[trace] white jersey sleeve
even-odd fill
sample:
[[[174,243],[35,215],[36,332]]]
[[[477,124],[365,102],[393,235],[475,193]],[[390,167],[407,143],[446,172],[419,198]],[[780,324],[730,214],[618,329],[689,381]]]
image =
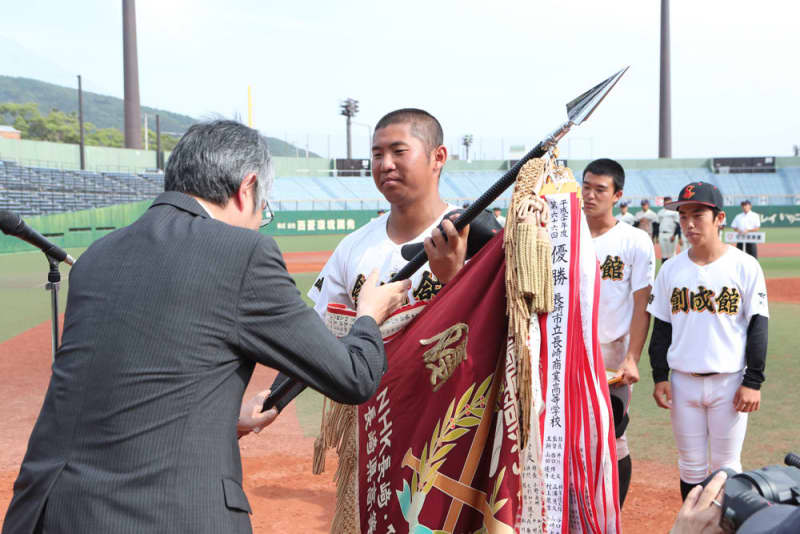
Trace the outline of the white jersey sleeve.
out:
[[[671,323],[671,317],[669,295],[668,288],[670,284],[668,277],[669,271],[668,266],[670,262],[666,262],[656,277],[651,294],[647,310],[651,315],[667,323]]]
[[[637,245],[634,250],[634,260],[632,267],[630,278],[631,289],[632,293],[648,286],[652,286],[654,282],[655,272],[655,255],[653,243],[644,233],[636,233],[637,237]]]
[[[744,312],[748,322],[755,315],[761,315],[768,318],[769,316],[767,293],[765,279],[762,268],[756,259],[748,255],[742,266],[742,281],[744,292],[746,296],[743,300]]]

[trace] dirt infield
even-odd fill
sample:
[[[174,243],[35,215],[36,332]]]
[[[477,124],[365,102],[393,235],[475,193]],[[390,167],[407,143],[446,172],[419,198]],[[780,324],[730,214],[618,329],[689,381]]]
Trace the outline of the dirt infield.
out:
[[[290,273],[305,273],[309,272],[318,273],[323,267],[332,254],[331,250],[326,252],[289,252],[283,253],[284,260]]]
[[[304,437],[297,419],[293,405],[289,405],[273,425],[260,434],[247,435],[240,442],[244,473],[244,487],[254,513],[251,518],[255,533],[277,532],[327,534],[335,504],[335,486],[331,479],[336,467],[335,453],[328,455],[325,475],[317,476],[311,474],[313,438]],[[28,439],[41,406],[50,376],[50,337],[49,323],[44,323],[0,345],[0,373],[5,379],[0,386],[0,420],[5,421],[0,439],[0,527],[12,494],[12,486],[24,454]],[[679,495],[674,483],[677,478],[677,467],[651,462],[635,462],[633,479],[623,518],[626,533],[649,533],[667,531],[680,504]],[[246,398],[269,386],[275,374],[273,370],[258,366],[246,393]]]
[[[800,303],[800,278],[773,278],[767,280],[767,285],[768,297],[771,302],[785,302]]]
[[[247,436],[240,441],[244,473],[244,487],[254,512],[251,518],[255,533],[277,532],[327,534],[335,504],[335,486],[331,479],[336,467],[335,453],[328,455],[325,475],[317,476],[311,474],[313,439],[303,436],[293,406],[289,405],[273,425],[260,434]],[[0,439],[0,527],[12,494],[12,486],[24,454],[28,438],[40,409],[50,376],[50,337],[49,323],[44,323],[0,345],[0,373],[5,379],[0,386],[0,420],[5,421]],[[668,529],[680,504],[675,483],[678,468],[657,463],[635,461],[633,479],[623,517],[625,533],[641,533],[664,532]],[[258,366],[246,393],[247,398],[270,385],[275,374],[273,370]]]

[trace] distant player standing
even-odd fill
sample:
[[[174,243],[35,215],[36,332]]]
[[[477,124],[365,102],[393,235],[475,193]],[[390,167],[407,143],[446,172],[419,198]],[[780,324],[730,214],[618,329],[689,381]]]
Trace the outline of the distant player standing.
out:
[[[741,451],[746,431],[747,413],[758,410],[767,349],[768,307],[764,275],[756,259],[720,241],[719,230],[724,218],[722,193],[709,183],[695,182],[683,187],[677,201],[668,205],[678,209],[683,232],[692,247],[664,265],[658,274],[648,310],[655,318],[649,350],[655,385],[653,395],[658,406],[671,410],[672,425],[678,451],[681,493],[684,499],[692,487],[705,479],[710,470],[727,467],[741,472]]]
[[[743,200],[741,206],[743,211],[736,216],[731,224],[731,228],[735,230],[740,236],[759,231],[760,227],[760,216],[756,213],[752,211],[752,206],[750,200]],[[739,242],[736,246],[741,250],[743,250],[755,258],[758,258],[757,243],[747,243]]]
[[[654,211],[649,209],[650,204],[648,200],[646,199],[641,201],[641,209],[635,216],[636,222],[635,226],[646,232],[650,236],[652,241],[654,235],[654,224],[657,223],[657,216]]]
[[[628,211],[629,202],[625,201],[621,201],[619,204],[620,208],[620,212],[615,218],[619,221],[633,226],[636,220],[633,214]]]
[[[679,215],[677,211],[665,207],[657,213],[658,230],[659,228],[658,240],[660,248],[662,264],[675,255],[676,239],[680,239],[679,224]],[[671,197],[665,195],[664,200],[664,207],[671,201]]]
[[[655,258],[653,243],[644,231],[616,220],[613,214],[613,205],[622,197],[625,177],[623,168],[614,160],[601,159],[591,162],[584,171],[582,189],[584,209],[601,270],[598,334],[606,369],[616,372],[610,392],[615,410],[615,423],[617,427],[617,448],[620,506],[623,503],[630,483],[632,467],[625,431],[632,383],[639,381],[638,364],[650,324],[650,316],[646,309],[654,278]]]

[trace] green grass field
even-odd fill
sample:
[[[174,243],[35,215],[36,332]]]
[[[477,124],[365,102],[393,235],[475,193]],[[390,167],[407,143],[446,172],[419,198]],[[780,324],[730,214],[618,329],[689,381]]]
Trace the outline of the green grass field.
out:
[[[792,450],[800,453],[800,436],[796,428],[797,418],[795,410],[800,401],[797,385],[800,381],[800,367],[795,363],[800,342],[800,332],[797,327],[800,304],[772,302],[770,306],[770,339],[766,374],[767,380],[762,390],[762,408],[750,417],[743,457],[745,468],[753,468],[772,463],[780,463],[785,453]],[[5,341],[36,325],[48,320],[50,315],[49,295],[43,288],[49,267],[40,252],[26,253],[0,255],[0,301],[6,310],[0,323],[0,342]],[[629,431],[629,442],[634,458],[672,463],[677,459],[668,412],[657,407],[651,396],[652,388],[648,356],[644,353],[640,367],[641,381],[634,390]],[[292,252],[333,250],[343,235],[277,237],[281,251]],[[296,401],[299,420],[306,435],[313,436],[318,432],[322,397],[308,389]],[[762,258],[761,264],[768,278],[785,277],[800,277],[800,257]],[[800,229],[777,228],[767,230],[767,241],[774,243],[800,243]],[[303,298],[315,279],[314,272],[293,276]],[[68,268],[62,267],[63,279],[59,309],[63,314],[66,298]],[[83,249],[68,251],[77,258]]]

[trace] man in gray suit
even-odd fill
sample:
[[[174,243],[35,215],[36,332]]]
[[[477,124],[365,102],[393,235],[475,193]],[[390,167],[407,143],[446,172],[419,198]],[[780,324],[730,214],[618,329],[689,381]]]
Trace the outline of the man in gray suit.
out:
[[[300,297],[273,239],[258,232],[272,176],[267,142],[257,132],[235,122],[219,121],[192,126],[173,151],[165,172],[165,191],[138,221],[95,242],[71,269],[63,340],[55,358],[51,381],[16,482],[2,533],[250,533],[249,505],[241,485],[242,474],[236,427],[242,433],[267,424],[274,413],[239,419],[240,403],[257,361],[280,370],[340,402],[360,403],[372,396],[387,366],[378,324],[401,302],[409,286],[403,282],[378,287],[375,272],[363,286],[357,312],[359,316],[348,336],[337,341]]]

